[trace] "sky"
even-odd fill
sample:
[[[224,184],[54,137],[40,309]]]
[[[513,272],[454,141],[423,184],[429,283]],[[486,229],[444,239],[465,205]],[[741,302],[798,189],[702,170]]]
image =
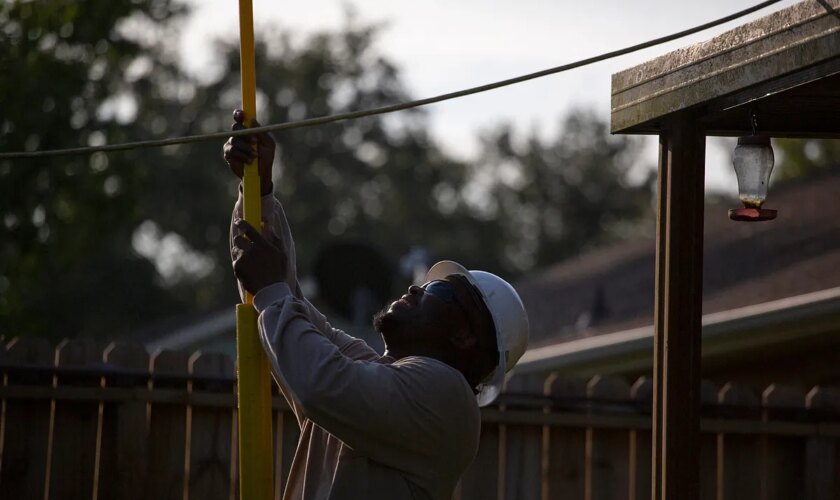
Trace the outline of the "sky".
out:
[[[346,11],[351,8],[361,23],[383,24],[376,48],[400,68],[402,79],[413,98],[429,97],[548,68],[607,52],[693,27],[757,4],[759,0],[708,0],[701,2],[682,0],[608,0],[586,2],[566,0],[429,0],[411,2],[396,0],[366,0],[362,3],[325,0],[289,1],[253,0],[257,32],[279,26],[300,35],[325,30],[337,30],[344,24]],[[749,21],[797,3],[793,0],[786,0],[751,15],[683,39],[601,63],[498,90],[426,107],[433,135],[448,153],[467,160],[476,153],[480,135],[498,123],[511,122],[522,134],[535,130],[546,138],[554,135],[563,116],[574,108],[591,109],[608,122],[612,74],[684,46],[700,42]],[[209,50],[215,37],[238,38],[238,2],[231,0],[190,0],[194,11],[182,35],[181,52],[187,69],[199,75],[208,73],[212,63]],[[729,159],[735,139],[708,139],[706,162],[706,187],[729,193],[737,200],[737,186]],[[647,138],[639,167],[657,165],[656,138]]]

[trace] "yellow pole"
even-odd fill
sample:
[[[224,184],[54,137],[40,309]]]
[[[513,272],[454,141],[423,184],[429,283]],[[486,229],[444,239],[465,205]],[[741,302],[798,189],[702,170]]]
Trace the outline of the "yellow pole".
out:
[[[273,487],[272,476],[271,380],[268,360],[261,346],[257,325],[257,314],[252,304],[253,297],[248,293],[245,304],[238,304],[236,308],[237,326],[239,466],[240,474],[240,500],[271,500]],[[251,126],[256,114],[256,96],[253,13],[251,0],[239,0],[241,84],[242,100],[246,126]],[[257,229],[261,227],[260,183],[258,165],[256,161],[245,166],[243,178],[243,208],[245,220]]]

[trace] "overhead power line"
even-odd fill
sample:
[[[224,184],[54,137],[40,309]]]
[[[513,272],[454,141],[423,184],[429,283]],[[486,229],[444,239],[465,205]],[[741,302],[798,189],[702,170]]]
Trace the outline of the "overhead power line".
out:
[[[264,132],[271,132],[323,125],[330,123],[395,112],[476,94],[571,70],[666,43],[721,25],[782,1],[783,0],[768,0],[748,8],[710,22],[666,36],[653,39],[642,43],[563,65],[492,83],[427,98],[369,109],[311,118],[235,131],[227,131],[162,139],[130,142],[106,145],[36,151],[0,153],[0,160],[5,159],[35,158],[55,156],[87,154],[169,146]]]

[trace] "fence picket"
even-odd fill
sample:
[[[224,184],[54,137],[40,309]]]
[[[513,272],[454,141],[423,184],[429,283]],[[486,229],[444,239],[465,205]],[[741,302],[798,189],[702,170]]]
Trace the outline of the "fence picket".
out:
[[[158,403],[151,405],[149,427],[149,451],[147,459],[148,480],[145,488],[146,498],[164,500],[179,500],[185,497],[185,469],[187,410],[187,405]],[[166,379],[166,376],[186,376],[188,372],[188,357],[186,353],[169,350],[162,350],[153,355],[150,362],[152,372],[156,378],[153,382],[154,389],[187,391],[186,379]]]
[[[628,488],[630,500],[648,500],[651,496],[652,432],[646,429],[634,429],[630,431],[629,471],[628,471],[630,483]],[[642,376],[632,386],[630,392],[631,399],[639,410],[646,415],[652,415],[652,406],[653,384],[651,378]]]
[[[461,499],[498,499],[503,492],[504,478],[505,471],[501,468],[500,458],[506,449],[504,425],[500,425],[495,422],[487,422],[482,417],[479,446],[475,459],[462,476],[460,489]],[[497,403],[487,407],[491,409],[503,409],[502,405],[496,406]]]
[[[627,429],[590,428],[587,431],[587,482],[587,500],[624,500],[628,498],[629,482],[629,435]],[[622,378],[594,376],[587,385],[587,396],[600,404],[608,406],[612,403],[627,403],[631,397],[628,384]]]
[[[274,459],[275,461],[275,499],[280,500],[284,490],[290,470],[294,454],[296,450],[300,432],[296,417],[288,407],[275,410],[274,426],[273,431],[275,439]],[[272,391],[274,395],[279,395],[279,388],[277,384],[272,384]]]
[[[805,484],[805,500],[835,500],[840,498],[840,443],[836,437],[832,437],[820,435],[812,435],[807,438],[805,467],[806,471]],[[812,412],[829,421],[840,421],[840,388],[816,386],[809,391],[806,397],[806,407]]]
[[[542,437],[543,429],[541,425],[507,425],[507,455],[516,459],[506,461],[506,485],[505,498],[516,500],[527,498],[532,499],[540,499],[542,460]],[[506,389],[507,398],[518,394],[527,396],[542,395],[546,377],[539,375],[514,375],[508,382]],[[512,400],[507,406],[508,410],[515,409],[521,406]],[[524,408],[534,409],[532,402]]]
[[[500,440],[499,425],[495,423],[487,423],[482,425],[479,447],[476,457],[462,477],[462,499],[480,498],[492,500],[498,498],[498,480],[497,476]]]
[[[0,498],[24,500],[40,500],[44,498],[49,450],[51,402],[47,400],[36,400],[8,399],[3,401],[2,442],[0,460]],[[10,367],[19,366],[40,366],[50,367],[53,363],[54,351],[45,339],[13,339],[1,350],[4,358],[3,364]],[[13,372],[5,374],[4,385],[51,385],[51,377],[37,374],[22,374]]]
[[[98,492],[99,468],[99,453],[102,403],[94,400],[55,400],[52,453],[50,467],[49,497],[57,499],[92,499]],[[91,339],[63,340],[56,349],[56,366],[64,368],[92,368],[101,367],[101,351]],[[96,375],[67,373],[56,377],[56,387],[100,387],[101,377]]]
[[[546,437],[547,447],[546,487],[543,493],[543,500],[559,498],[567,498],[571,500],[583,500],[585,490],[586,431],[583,427],[555,426],[548,428]],[[560,378],[554,377],[548,381],[544,390],[552,401],[553,411],[580,411],[586,402],[586,380],[579,378]]]
[[[233,408],[193,406],[191,412],[189,479],[189,498],[195,500],[232,499],[236,497],[235,484],[231,476],[233,461],[232,454],[236,449],[232,441],[235,422],[233,416]],[[189,364],[191,374],[195,377],[233,377],[233,364],[230,358],[222,354],[197,352],[191,357]],[[232,393],[232,383],[221,381],[192,381],[192,392]]]
[[[784,500],[800,496],[804,488],[805,444],[805,440],[798,436],[784,436],[762,435],[762,499],[767,500]],[[784,418],[793,420],[800,419],[805,409],[805,393],[800,387],[774,384],[766,388],[762,395],[763,419],[769,421]]]
[[[715,499],[718,489],[718,445],[717,434],[700,431],[700,458],[699,463],[700,499]],[[712,382],[708,380],[702,380],[700,389],[701,409],[701,418],[707,418],[717,413],[719,388]]]
[[[718,500],[747,500],[760,498],[761,486],[761,477],[759,464],[761,463],[761,446],[760,437],[755,435],[718,434],[718,475],[721,479],[718,492]],[[748,419],[756,419],[760,414],[759,399],[750,388],[738,384],[726,383],[719,393],[719,410],[724,416]]]
[[[146,482],[147,428],[147,403],[142,401],[130,401],[107,402],[103,407],[100,485],[100,498],[106,499],[111,498],[123,500],[143,500]],[[137,373],[138,375],[118,374],[105,376],[105,387],[147,389],[149,357],[143,346],[130,344],[112,343],[103,350],[103,361],[109,369],[120,371]]]
[[[273,453],[274,467],[274,484],[273,497],[277,500],[281,500],[287,477],[284,471],[285,462],[284,455],[284,449],[285,441],[288,437],[284,431],[284,427],[285,421],[288,416],[283,410],[275,410],[273,413],[272,426],[272,431],[274,439]]]

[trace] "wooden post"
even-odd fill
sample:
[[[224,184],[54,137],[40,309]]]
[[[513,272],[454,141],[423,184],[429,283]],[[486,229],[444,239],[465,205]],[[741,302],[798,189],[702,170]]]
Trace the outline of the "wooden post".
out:
[[[778,436],[769,434],[762,436],[762,459],[761,497],[765,500],[781,500],[801,496],[805,488],[806,436]],[[805,393],[802,388],[794,385],[772,384],[762,394],[763,421],[767,422],[779,419],[790,421],[801,419],[805,409]]]
[[[585,500],[627,500],[630,483],[629,474],[630,437],[627,429],[594,428],[590,426],[586,433],[586,483]],[[617,377],[608,377],[594,376],[587,385],[587,396],[593,404],[626,404],[630,399],[630,388],[624,379]]]
[[[629,473],[628,500],[644,500],[650,497],[651,493],[650,477],[651,463],[651,432],[647,429],[630,429]],[[631,386],[630,393],[631,399],[638,409],[648,415],[651,414],[653,386],[651,378],[642,376]]]
[[[147,422],[147,403],[143,401],[127,401],[106,402],[103,406],[102,437],[100,450],[99,499],[118,498],[124,500],[141,500],[145,498],[144,489],[147,483],[146,458],[148,449]],[[146,389],[148,384],[148,376],[149,357],[143,346],[136,344],[125,344],[113,342],[104,349],[102,360],[107,368],[135,372],[137,376],[128,376],[123,374],[111,375],[105,370],[105,387],[132,389]]]
[[[700,439],[700,454],[699,483],[700,499],[712,499],[716,498],[718,490],[718,434],[707,432],[701,432]],[[706,417],[710,415],[719,416],[718,406],[720,389],[710,380],[702,380],[701,385],[701,416]]]
[[[700,351],[702,303],[704,172],[705,136],[691,112],[682,112],[664,126],[661,132],[658,192],[655,321],[654,352],[654,395],[652,473],[652,500],[697,500],[699,496],[699,451]]]
[[[586,440],[587,430],[581,427],[561,426],[551,426],[548,431],[546,447],[548,451],[547,476],[547,485],[543,492],[542,500],[557,498],[583,499],[586,486]],[[586,406],[587,380],[580,378],[562,378],[554,377],[546,387],[546,395],[554,400],[552,411],[579,411]]]
[[[189,499],[194,500],[201,499],[216,500],[231,499],[235,497],[235,482],[231,469],[235,447],[233,442],[235,425],[233,417],[233,408],[202,406],[192,406],[191,413],[189,479]],[[192,393],[232,393],[231,384],[221,379],[233,376],[233,363],[229,357],[224,354],[195,352],[189,361],[189,371],[197,380],[192,381]],[[201,377],[220,377],[219,381],[202,381]]]
[[[45,498],[45,484],[49,452],[51,402],[47,400],[8,399],[3,402],[2,443],[0,455],[0,499],[41,500]],[[21,338],[11,340],[4,349],[0,342],[0,350],[5,354],[5,363],[10,366],[37,366],[49,369],[53,363],[54,351],[45,339]],[[24,374],[6,373],[3,382],[8,385],[47,386],[51,385],[52,375],[48,374]]]
[[[274,499],[280,500],[287,482],[300,434],[300,429],[296,418],[284,398],[281,407],[275,410],[275,420],[273,432],[275,437],[274,464]],[[278,384],[274,384],[272,389],[275,396],[281,397]]]
[[[810,500],[826,500],[840,498],[840,445],[837,436],[815,435],[809,437],[806,446],[805,472],[806,471],[804,498]],[[840,419],[840,388],[834,387],[822,387],[818,386],[811,389],[806,397],[806,407],[813,413],[820,415],[820,420],[826,420],[832,422]]]
[[[56,400],[54,404],[54,418],[48,492],[47,498],[79,498],[92,499],[97,498],[99,479],[99,459],[100,451],[102,402],[86,400]],[[92,340],[86,339],[62,341],[56,349],[55,360],[56,366],[64,368],[89,368],[100,364],[102,352]],[[54,383],[57,388],[68,387],[100,387],[101,377],[94,375],[74,375],[69,373],[55,377]]]
[[[718,438],[717,456],[718,476],[717,500],[751,500],[760,498],[761,490],[761,436],[754,434],[728,433],[719,433]],[[747,386],[727,382],[719,392],[719,411],[729,419],[742,419],[755,421],[760,419],[761,410],[759,397]]]
[[[508,456],[507,445],[507,425],[501,422],[498,427],[497,467],[496,486],[497,484],[497,500],[505,500],[506,485],[507,477],[507,469],[506,465]],[[508,378],[506,378],[500,396],[499,409],[502,413],[508,408],[504,401],[507,390]]]
[[[187,420],[186,415],[186,405],[166,404],[152,404],[150,414],[148,468],[149,473],[146,488],[146,498],[164,500],[181,500],[186,496],[185,465],[186,435]],[[151,372],[163,379],[154,381],[153,390],[187,390],[187,380],[165,379],[165,375],[184,376],[188,374],[188,356],[183,351],[162,350],[155,353],[151,359]]]
[[[496,422],[489,422],[483,419],[481,424],[479,446],[476,456],[461,478],[461,495],[463,499],[499,499],[502,480],[499,476],[499,471],[503,470],[500,465],[500,450],[504,446],[503,442],[504,438],[502,430],[503,426]],[[495,409],[495,405],[491,405],[488,409]]]
[[[538,499],[542,496],[540,490],[541,486],[542,434],[543,430],[541,425],[510,425],[507,429],[507,435],[506,488],[504,499],[518,499],[527,498]],[[545,381],[541,374],[521,375],[514,374],[508,382],[507,387],[508,393],[527,395],[542,395]]]

